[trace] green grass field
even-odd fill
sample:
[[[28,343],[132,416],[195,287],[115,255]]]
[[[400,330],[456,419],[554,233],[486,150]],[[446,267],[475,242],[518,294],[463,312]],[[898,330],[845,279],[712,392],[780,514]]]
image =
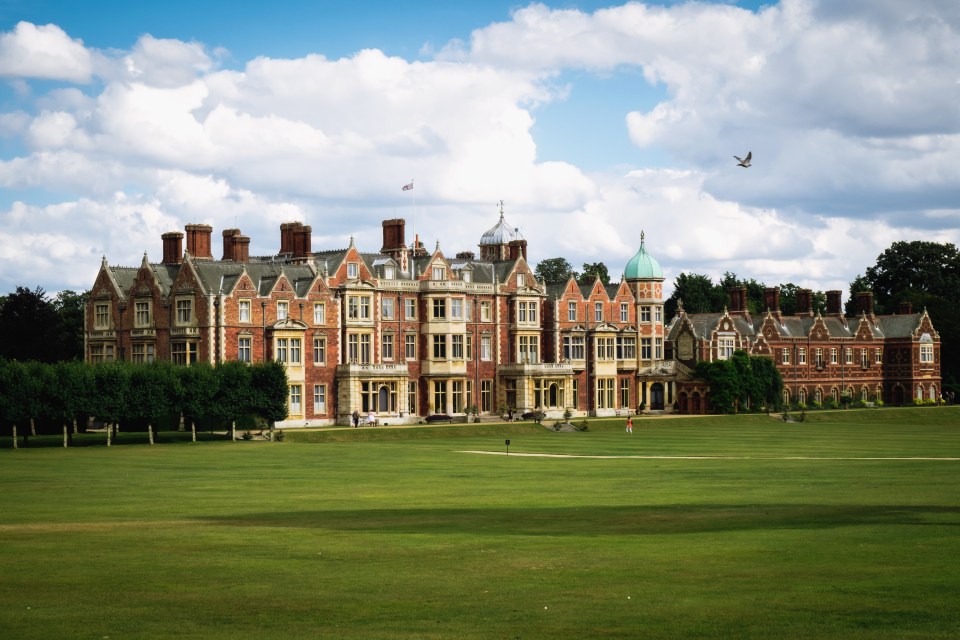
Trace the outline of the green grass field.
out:
[[[555,433],[533,425],[460,425],[402,429],[324,429],[289,433],[286,441],[178,443],[0,449],[0,638],[586,638],[956,638],[960,630],[960,407],[810,413],[805,423],[785,424],[764,416],[638,419],[631,437],[618,421],[595,421],[587,433]]]

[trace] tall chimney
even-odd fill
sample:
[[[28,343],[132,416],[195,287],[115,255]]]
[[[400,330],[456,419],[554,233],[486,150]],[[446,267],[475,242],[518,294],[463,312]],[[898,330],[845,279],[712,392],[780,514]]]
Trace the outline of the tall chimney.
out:
[[[843,315],[842,304],[842,291],[838,290],[831,290],[826,292],[827,304],[827,314],[832,315]]]
[[[203,224],[188,224],[186,227],[187,250],[193,258],[213,260],[211,244],[212,226]]]
[[[250,238],[241,234],[240,229],[228,229],[223,231],[223,260],[229,260],[240,263],[249,263],[249,248]]]
[[[520,240],[514,240],[510,241],[508,246],[509,256],[509,260],[515,260],[522,256],[526,261],[527,255],[527,241],[522,239]]]
[[[764,302],[766,309],[779,316],[780,310],[780,289],[777,287],[769,287],[764,289]]]
[[[873,295],[872,291],[864,291],[862,292],[858,292],[856,296],[858,313],[873,316]]]
[[[742,286],[728,288],[729,307],[728,311],[732,313],[741,313],[746,311],[746,300],[747,288]]]
[[[182,245],[184,234],[178,231],[173,231],[162,234],[163,248],[163,264],[180,264],[183,258]]]
[[[398,218],[396,219],[385,220],[382,222],[383,244],[380,252],[391,255],[398,250],[405,248],[405,219]]]
[[[298,225],[293,231],[293,253],[294,257],[301,258],[307,257],[311,253],[312,235],[312,228],[308,225],[303,225],[298,223]]]
[[[222,232],[223,244],[223,251],[222,260],[235,260],[234,253],[234,238],[240,235],[240,229],[226,229]]]
[[[294,233],[303,226],[301,222],[287,222],[285,223],[281,223],[280,228],[281,237],[280,254],[295,254],[295,246]]]
[[[905,300],[900,303],[899,308],[899,315],[910,315],[913,313],[912,308],[912,304],[910,300]]]
[[[808,289],[801,289],[797,291],[797,307],[795,315],[813,315],[812,302],[813,304],[812,295],[812,290]]]

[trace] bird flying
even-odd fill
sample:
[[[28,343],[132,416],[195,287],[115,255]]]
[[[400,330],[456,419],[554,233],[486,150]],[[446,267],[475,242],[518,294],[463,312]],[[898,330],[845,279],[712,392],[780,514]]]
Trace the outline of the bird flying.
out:
[[[746,157],[741,159],[741,158],[737,156],[733,156],[738,162],[739,166],[746,168],[750,166],[752,157],[752,151],[748,151]]]

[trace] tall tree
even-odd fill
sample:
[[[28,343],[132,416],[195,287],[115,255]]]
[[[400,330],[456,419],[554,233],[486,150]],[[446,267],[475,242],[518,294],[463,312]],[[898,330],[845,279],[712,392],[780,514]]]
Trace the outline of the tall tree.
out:
[[[18,286],[14,292],[6,296],[0,309],[0,356],[21,361],[34,360],[44,362],[54,362],[60,359],[57,337],[59,333],[60,318],[55,307],[41,287],[31,290]]]
[[[65,290],[58,293],[53,303],[59,319],[56,335],[59,359],[68,360],[83,360],[84,309],[88,296],[88,292],[80,294],[70,290]]]
[[[599,278],[604,285],[609,284],[610,280],[608,270],[605,264],[600,261],[595,263],[583,263],[583,271],[577,279],[578,284],[592,284],[595,278]]]
[[[575,280],[578,276],[572,266],[565,258],[558,257],[544,260],[537,264],[534,274],[538,281],[543,281],[550,284],[566,283],[572,274]]]
[[[665,302],[665,312],[666,318],[671,318],[676,314],[678,303],[682,301],[684,310],[689,313],[711,313],[721,311],[726,303],[727,297],[721,286],[715,285],[708,276],[701,274],[689,274],[681,272],[674,281],[674,289],[671,295]]]
[[[844,314],[849,317],[857,315],[857,304],[856,297],[859,292],[871,291],[873,286],[866,276],[859,273],[849,285],[849,296],[844,305]]]

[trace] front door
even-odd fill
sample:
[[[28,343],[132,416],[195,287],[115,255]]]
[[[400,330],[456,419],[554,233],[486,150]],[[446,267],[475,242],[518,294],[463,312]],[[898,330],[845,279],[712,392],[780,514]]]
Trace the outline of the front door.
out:
[[[650,406],[651,410],[664,410],[664,388],[662,383],[657,382],[651,385],[650,390],[651,399]]]

